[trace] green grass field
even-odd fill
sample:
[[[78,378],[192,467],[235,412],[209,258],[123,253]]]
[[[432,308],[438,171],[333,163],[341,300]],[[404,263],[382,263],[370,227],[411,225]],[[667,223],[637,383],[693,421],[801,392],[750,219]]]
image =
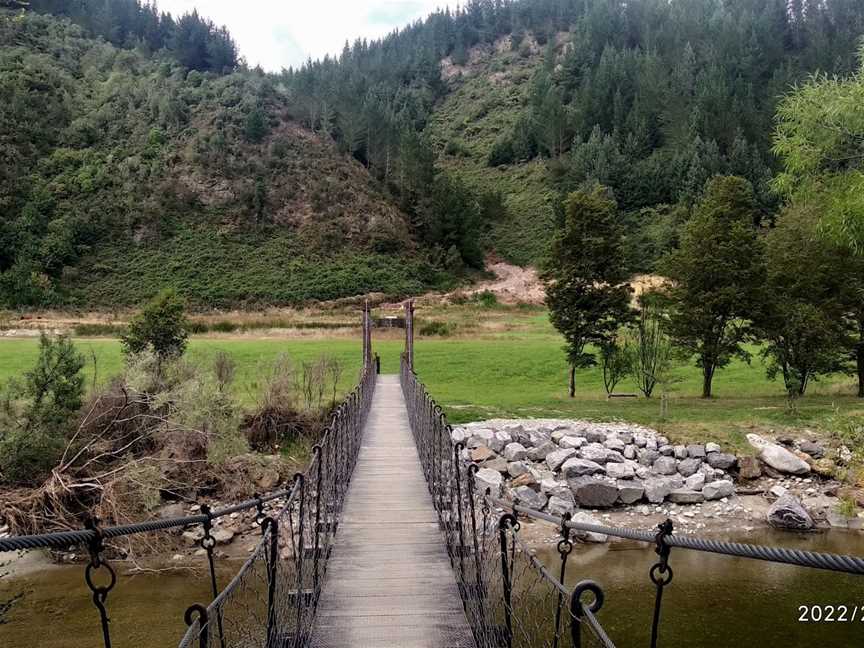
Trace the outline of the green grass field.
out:
[[[738,361],[716,374],[714,400],[700,399],[701,375],[695,365],[682,366],[675,371],[678,379],[671,393],[667,417],[660,419],[660,397],[606,400],[599,368],[577,372],[577,398],[569,399],[566,393],[567,369],[559,337],[551,330],[544,312],[526,310],[499,314],[489,313],[488,318],[499,325],[475,328],[469,336],[419,339],[416,346],[416,370],[434,395],[445,407],[453,423],[496,417],[532,417],[622,419],[651,425],[682,441],[689,438],[710,439],[742,447],[746,432],[808,427],[830,431],[834,415],[864,415],[864,401],[854,397],[854,384],[847,376],[836,376],[813,384],[794,412],[789,410],[781,383],[768,381],[762,361],[756,356],[750,365]],[[298,363],[328,354],[344,362],[342,389],[349,390],[360,368],[360,342],[356,339],[341,337],[317,339],[236,337],[223,339],[193,338],[188,357],[205,364],[218,350],[230,353],[237,360],[236,394],[245,405],[254,406],[274,359],[284,353]],[[96,384],[102,383],[121,371],[123,359],[119,341],[103,339],[82,339],[75,342],[88,359],[87,376],[91,386],[94,376],[92,357],[96,358]],[[34,363],[39,348],[37,339],[0,339],[0,382],[23,373]],[[385,374],[398,372],[402,340],[392,335],[387,339],[374,340]],[[469,321],[474,317],[463,308],[439,316],[450,321]],[[636,392],[635,386],[624,382],[618,392]]]

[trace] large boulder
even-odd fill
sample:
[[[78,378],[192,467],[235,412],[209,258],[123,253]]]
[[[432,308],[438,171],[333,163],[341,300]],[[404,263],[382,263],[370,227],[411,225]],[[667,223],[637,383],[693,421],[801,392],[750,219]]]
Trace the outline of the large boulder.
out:
[[[820,445],[814,442],[807,440],[802,440],[799,445],[800,450],[815,459],[821,459],[824,455],[824,448]]]
[[[547,498],[544,494],[534,490],[527,486],[520,486],[510,490],[511,497],[514,501],[518,499],[520,504],[529,508],[540,511],[547,505]]]
[[[590,429],[585,432],[584,436],[591,443],[603,443],[607,438],[607,434],[604,430],[596,429]]]
[[[489,442],[489,447],[493,449],[496,453],[500,453],[506,446],[513,441],[513,440],[510,434],[504,431],[495,431],[492,438]]]
[[[816,525],[811,517],[797,498],[790,494],[783,494],[769,509],[767,515],[767,520],[770,525],[777,528],[796,530],[810,530]]]
[[[568,513],[572,514],[575,508],[574,501],[571,494],[571,498],[569,500],[556,496],[549,497],[547,508],[547,512],[551,515],[561,517]]]
[[[548,478],[540,480],[540,490],[548,496],[555,495],[560,495],[556,490],[561,489],[566,490],[566,492],[570,493],[569,487],[565,481],[559,481],[553,478]]]
[[[698,472],[686,478],[684,484],[686,488],[690,490],[701,491],[706,481],[704,473]]]
[[[625,450],[626,444],[622,441],[616,437],[610,437],[603,442],[603,445],[607,448],[615,451],[622,452]]]
[[[508,464],[507,472],[512,478],[516,478],[529,473],[529,464],[523,461],[515,461]]]
[[[604,480],[594,478],[585,476],[576,478],[568,481],[577,503],[584,508],[607,508],[613,506],[618,498],[618,490],[617,486]]]
[[[490,488],[493,496],[498,496],[503,480],[501,472],[487,468],[481,468],[474,476],[477,489],[480,493],[485,493],[486,489]]]
[[[542,461],[552,452],[558,450],[558,447],[550,441],[546,441],[538,445],[528,451],[528,457],[531,461],[538,462]]]
[[[576,450],[571,448],[552,451],[546,456],[545,461],[550,470],[557,471],[567,459],[576,454]]]
[[[634,477],[635,473],[633,466],[627,463],[618,463],[610,462],[605,465],[606,474],[611,478],[620,479],[628,479]]]
[[[701,492],[694,491],[686,489],[675,489],[670,492],[667,499],[671,502],[679,504],[694,504],[703,502],[705,498]]]
[[[579,453],[582,458],[598,463],[606,463],[613,452],[611,451],[601,444],[597,443],[589,443],[581,448]]]
[[[637,453],[639,463],[645,466],[652,466],[654,463],[660,456],[659,452],[655,450],[644,448],[646,449],[640,449]]]
[[[735,455],[728,453],[715,452],[707,454],[706,461],[712,468],[726,470],[736,465],[737,460]]]
[[[500,456],[482,463],[482,467],[487,469],[494,470],[500,473],[507,473],[509,468],[509,464],[507,460]]]
[[[698,444],[689,444],[686,449],[689,457],[694,458],[706,458],[706,449],[704,445]]]
[[[604,471],[602,466],[590,460],[573,457],[568,459],[561,467],[561,472],[568,478],[572,478],[599,473]]]
[[[771,442],[756,434],[747,434],[747,440],[757,450],[759,459],[772,468],[782,473],[796,475],[804,475],[810,473],[810,466],[806,461],[782,446]]]
[[[758,479],[762,474],[762,470],[758,460],[754,457],[750,456],[742,456],[738,458],[739,474],[740,478],[747,480]]]
[[[686,458],[681,460],[677,467],[678,472],[685,478],[697,473],[702,463],[702,460],[698,458]]]
[[[586,444],[586,439],[582,437],[574,436],[565,436],[558,441],[558,445],[562,448],[570,448],[577,449],[581,447]]]
[[[605,543],[608,539],[608,535],[593,531],[577,530],[573,530],[573,536],[584,542]],[[601,522],[586,512],[576,512],[571,519],[572,522],[596,526],[602,526]]]
[[[718,480],[706,484],[702,489],[702,493],[706,500],[717,500],[734,495],[735,490],[733,482],[726,480]]]
[[[523,460],[527,458],[527,449],[520,443],[514,442],[505,446],[503,452],[503,456],[510,462]]]
[[[642,481],[636,480],[619,480],[617,484],[619,501],[623,504],[627,505],[636,503],[643,498],[645,491]]]
[[[531,472],[527,472],[515,478],[511,482],[511,487],[526,486],[533,486],[538,484],[538,480]]]
[[[471,435],[467,440],[465,445],[469,448],[474,448],[482,446],[488,446],[492,443],[494,436],[494,431],[487,429],[471,429]]]
[[[478,446],[470,451],[471,460],[475,462],[482,462],[493,459],[498,455],[490,447],[484,446]]]
[[[657,504],[662,503],[672,490],[680,487],[675,481],[669,478],[657,477],[652,477],[643,481],[645,496],[649,502]]]
[[[677,463],[673,456],[662,456],[656,460],[653,465],[653,471],[660,475],[674,475],[677,471]]]

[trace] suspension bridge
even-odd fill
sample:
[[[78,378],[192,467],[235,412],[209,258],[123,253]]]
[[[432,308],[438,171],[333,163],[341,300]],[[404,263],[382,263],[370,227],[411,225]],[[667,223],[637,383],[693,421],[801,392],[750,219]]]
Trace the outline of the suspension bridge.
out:
[[[209,568],[210,602],[192,602],[182,615],[188,628],[177,644],[181,648],[415,648],[616,647],[600,620],[605,595],[601,584],[587,579],[568,586],[568,559],[574,547],[574,532],[591,532],[651,544],[658,556],[648,575],[655,589],[653,615],[643,621],[650,630],[650,648],[660,646],[664,591],[674,579],[672,549],[704,552],[864,576],[864,558],[719,541],[675,534],[670,521],[648,531],[579,523],[531,509],[488,490],[480,491],[474,477],[477,467],[463,458],[464,445],[454,442],[446,417],[414,372],[413,303],[406,303],[406,346],[399,375],[379,376],[372,350],[372,322],[368,303],[363,314],[363,368],[357,386],[336,410],[305,471],[297,474],[289,488],[215,511],[203,505],[199,515],[107,528],[91,521],[83,530],[0,539],[0,551],[86,546],[91,556],[83,575],[90,589],[105,648],[124,645],[123,629],[110,623],[110,597],[118,575],[106,557],[106,541],[124,536],[201,526]],[[213,525],[216,519],[255,509],[262,539],[228,583],[218,582]],[[556,564],[545,565],[535,557],[518,534],[525,517],[552,522],[559,530]],[[276,503],[278,513],[267,516],[264,507]]]

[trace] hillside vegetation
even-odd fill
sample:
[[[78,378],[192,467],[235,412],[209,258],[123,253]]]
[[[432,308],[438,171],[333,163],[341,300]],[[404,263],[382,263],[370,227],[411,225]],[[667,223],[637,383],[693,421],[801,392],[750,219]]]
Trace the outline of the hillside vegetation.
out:
[[[455,10],[443,9],[378,41],[347,44],[341,54],[272,75],[245,67],[228,32],[195,13],[174,18],[139,0],[82,0],[78,2],[0,0],[0,16],[0,307],[131,306],[172,284],[196,307],[289,304],[382,292],[394,297],[447,285],[482,266],[490,253],[520,265],[541,263],[563,221],[564,197],[597,182],[609,188],[619,208],[628,272],[656,271],[656,262],[673,247],[709,179],[717,175],[743,176],[753,187],[761,224],[772,224],[782,205],[771,183],[780,166],[771,149],[778,100],[815,72],[845,76],[855,70],[857,42],[864,31],[864,3],[851,0],[471,0]]]
[[[769,183],[779,164],[770,151],[777,100],[816,70],[844,76],[856,69],[857,42],[864,31],[864,5],[856,0],[473,0],[454,11],[443,10],[377,43],[356,42],[337,59],[325,59],[283,76],[307,98],[303,118],[310,127],[326,130],[385,182],[392,182],[393,159],[403,157],[400,132],[421,132],[438,165],[476,190],[500,194],[504,209],[484,229],[483,242],[507,259],[521,264],[541,260],[561,215],[562,196],[597,181],[612,188],[628,229],[628,258],[633,270],[651,270],[656,259],[674,245],[677,230],[713,175],[741,175],[754,185],[764,220],[770,222],[779,205]],[[396,186],[406,210],[411,214],[416,200]]]
[[[0,210],[0,302],[12,306],[68,304],[106,306],[137,303],[172,283],[195,304],[213,306],[252,302],[293,303],[380,291],[395,294],[415,292],[438,280],[438,274],[418,256],[405,215],[385,196],[360,163],[343,156],[329,137],[302,128],[291,116],[284,86],[260,72],[241,70],[222,75],[189,69],[167,54],[151,55],[138,49],[123,49],[90,37],[80,27],[56,18],[0,10]]]

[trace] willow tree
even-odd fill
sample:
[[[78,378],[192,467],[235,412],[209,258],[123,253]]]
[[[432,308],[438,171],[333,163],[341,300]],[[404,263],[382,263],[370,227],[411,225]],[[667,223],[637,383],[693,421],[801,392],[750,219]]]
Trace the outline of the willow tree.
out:
[[[774,151],[783,161],[784,169],[774,180],[775,189],[794,203],[819,212],[822,231],[852,247],[860,254],[864,254],[864,130],[864,44],[861,44],[859,70],[846,79],[819,74],[813,76],[782,99],[777,110],[777,126],[774,137]]]
[[[577,368],[586,368],[596,364],[595,356],[588,345],[604,346],[614,339],[620,326],[631,318],[630,296],[631,290],[625,268],[622,239],[623,235],[619,222],[616,203],[605,187],[596,184],[591,190],[573,192],[564,203],[564,225],[554,238],[542,277],[546,288],[546,302],[550,310],[550,320],[566,341],[565,349],[569,365],[569,397],[575,397],[575,373]]]

